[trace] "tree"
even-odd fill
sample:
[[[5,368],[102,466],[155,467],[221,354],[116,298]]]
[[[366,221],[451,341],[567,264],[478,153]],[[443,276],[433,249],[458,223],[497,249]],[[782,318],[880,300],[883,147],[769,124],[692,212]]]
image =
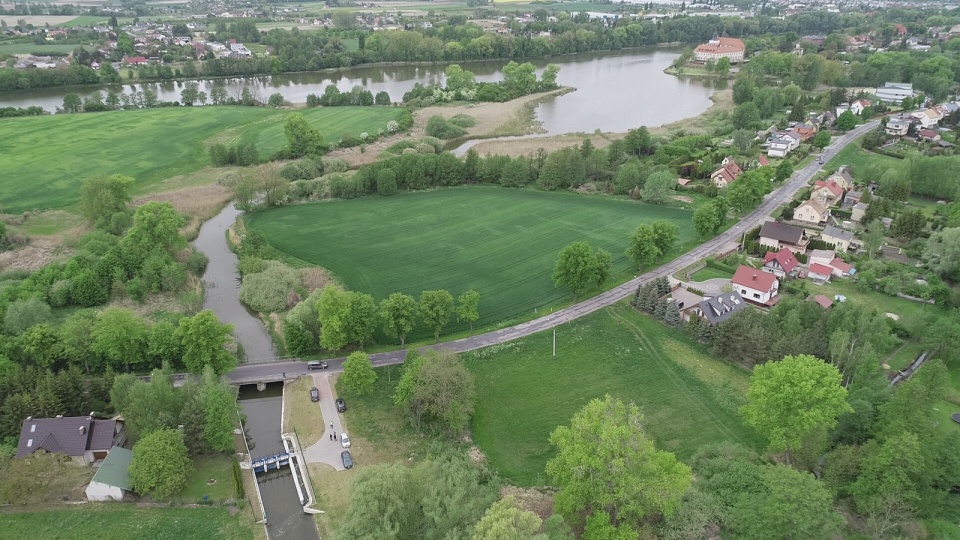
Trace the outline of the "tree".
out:
[[[874,220],[866,224],[866,233],[862,235],[864,249],[869,259],[873,259],[876,255],[883,244],[884,240],[884,227],[878,220]]]
[[[133,446],[133,456],[129,468],[129,475],[134,490],[143,495],[149,495],[157,499],[166,499],[178,493],[186,484],[192,468],[181,433],[171,429],[160,429],[146,436]]]
[[[104,218],[109,218],[115,213],[125,211],[132,200],[131,194],[134,184],[134,178],[118,174],[108,176],[99,176],[88,178],[81,184],[80,195],[80,212],[93,224]]]
[[[922,257],[932,270],[942,277],[955,281],[960,280],[960,228],[945,228],[933,233],[927,241],[923,249]]]
[[[856,127],[856,117],[852,111],[847,110],[839,115],[836,121],[836,126],[838,130],[846,132],[851,130]]]
[[[735,130],[733,134],[733,144],[741,154],[745,154],[753,145],[756,139],[756,135],[753,131],[745,129]]]
[[[625,147],[626,151],[632,155],[646,155],[653,152],[653,145],[651,135],[645,125],[633,130],[629,130],[624,139]]]
[[[445,69],[446,83],[448,90],[455,92],[472,89],[476,86],[476,82],[474,73],[463,69],[457,64],[451,64]]]
[[[920,208],[912,210],[905,210],[896,215],[891,226],[891,233],[896,236],[912,240],[919,237],[923,232],[926,227],[926,219]],[[937,241],[944,239],[942,234]]]
[[[654,237],[654,241],[661,254],[667,253],[673,246],[679,237],[679,226],[669,221],[660,219],[651,223]]]
[[[806,121],[806,113],[805,108],[802,101],[798,100],[799,101],[795,102],[788,117],[788,121],[801,122]]]
[[[469,290],[460,295],[457,300],[457,317],[459,322],[469,322],[471,334],[473,331],[473,323],[479,319],[479,309],[480,293],[473,290]]]
[[[393,293],[388,297],[380,302],[380,316],[384,323],[384,330],[388,335],[399,338],[401,346],[404,346],[406,334],[414,328],[419,313],[417,301],[411,296],[400,293]]]
[[[453,352],[448,349],[430,350],[411,361],[398,384],[395,401],[398,405],[405,406],[411,414],[413,425],[418,430],[422,430],[425,424],[432,424],[451,435],[457,435],[467,427],[473,411],[474,389],[474,378],[461,359]]]
[[[812,142],[812,145],[817,148],[821,150],[826,147],[831,143],[831,136],[829,132],[825,130],[822,130],[817,133]]]
[[[290,156],[294,158],[298,158],[310,155],[320,156],[326,151],[326,146],[322,134],[304,118],[302,114],[298,113],[294,113],[288,116],[284,127],[284,131],[287,139]]]
[[[596,284],[598,280],[598,263],[596,255],[586,242],[575,242],[562,249],[558,257],[553,274],[555,286],[567,286],[572,290],[575,300],[578,295]]]
[[[762,487],[759,491],[740,497],[732,510],[731,528],[737,532],[737,538],[763,540],[774,539],[829,538],[839,530],[843,520],[833,507],[833,496],[824,484],[808,473],[798,471],[782,465],[766,465],[761,468]]]
[[[215,374],[222,375],[235,367],[237,362],[235,357],[224,348],[233,330],[233,325],[222,324],[211,310],[204,310],[191,317],[185,317],[180,320],[176,335],[180,340],[183,350],[183,362],[188,371],[192,373],[203,373],[206,366],[210,366]]]
[[[651,224],[640,224],[631,237],[629,245],[626,251],[626,255],[641,269],[646,266],[654,263],[662,254],[657,244],[657,239],[656,232]]]
[[[350,306],[350,293],[341,290],[329,283],[324,288],[317,301],[316,308],[321,329],[320,340],[321,346],[329,350],[339,350],[349,343],[348,321]]]
[[[448,322],[454,310],[454,300],[451,294],[445,290],[436,290],[434,291],[422,291],[419,301],[419,313],[424,324],[434,332],[435,340],[439,343],[439,335],[443,328]]]
[[[791,104],[795,104],[799,98],[802,92],[801,88],[795,84],[791,83],[785,87],[781,90],[781,96],[784,103]]]
[[[31,297],[25,300],[17,300],[9,304],[4,315],[4,330],[11,335],[18,335],[22,333],[32,326],[53,321],[53,314],[49,305],[36,297]]]
[[[115,369],[122,367],[129,373],[131,364],[138,364],[145,361],[147,329],[146,323],[137,315],[129,310],[121,308],[108,308],[99,314],[93,326],[91,333],[93,340],[92,349],[107,358]]]
[[[690,468],[677,460],[673,454],[657,450],[643,430],[644,418],[638,407],[608,396],[592,400],[572,418],[571,426],[559,426],[551,435],[550,440],[558,454],[546,464],[546,472],[560,488],[554,499],[555,510],[569,520],[578,521],[586,514],[605,514],[613,526],[638,524],[652,515],[668,515],[676,509],[683,494],[689,489],[692,477]]]
[[[754,367],[747,395],[748,402],[740,408],[740,412],[746,423],[766,437],[774,451],[786,451],[787,463],[791,461],[791,450],[797,448],[805,437],[814,430],[821,427],[830,428],[835,425],[839,416],[852,410],[846,399],[846,389],[840,385],[841,375],[837,368],[809,355],[785,356],[781,362],[770,362]]]
[[[777,182],[783,182],[787,180],[792,176],[794,171],[792,163],[789,159],[784,159],[778,166],[774,177]]]
[[[516,498],[509,496],[498,501],[488,508],[481,519],[476,525],[471,540],[537,540],[536,534],[540,529],[542,522],[540,518],[532,512],[522,510],[518,508]]]
[[[734,128],[739,129],[756,129],[760,124],[761,117],[759,109],[756,104],[751,101],[737,106],[734,110],[731,118]]]
[[[849,486],[849,491],[854,497],[858,511],[867,516],[869,526],[878,537],[884,536],[889,530],[915,515],[920,501],[920,491],[925,463],[920,441],[914,433],[904,432],[879,443],[874,440],[865,446],[866,455],[860,463],[859,473],[855,482]]]
[[[236,408],[237,388],[221,380],[216,374],[211,366],[207,365],[204,369],[199,391],[203,408],[203,440],[209,448],[217,452],[228,453],[234,449],[234,425],[237,415]]]
[[[349,305],[345,321],[348,342],[357,343],[362,348],[372,337],[378,322],[377,318],[378,310],[372,296],[368,294],[359,292],[348,293]]]
[[[134,214],[134,224],[121,241],[121,246],[140,260],[145,260],[147,256],[159,249],[172,254],[184,246],[186,242],[179,229],[183,223],[183,217],[170,203],[164,202],[151,201],[139,207]]]
[[[642,200],[655,204],[662,204],[668,200],[671,193],[675,190],[676,184],[676,178],[670,171],[659,171],[650,175],[645,181],[642,196]]]
[[[714,67],[715,72],[722,75],[728,75],[730,68],[730,62],[728,58],[724,57],[717,61]]]
[[[77,113],[81,111],[83,106],[81,98],[75,93],[69,93],[65,95],[63,102],[63,111],[67,113]]]
[[[705,238],[716,233],[722,224],[725,211],[720,205],[713,201],[713,202],[701,204],[694,212],[692,218],[694,226],[701,238]]]
[[[355,395],[361,396],[370,392],[377,378],[377,375],[372,366],[368,355],[360,350],[349,355],[343,365],[343,373],[338,381],[338,388],[341,383],[344,388]]]

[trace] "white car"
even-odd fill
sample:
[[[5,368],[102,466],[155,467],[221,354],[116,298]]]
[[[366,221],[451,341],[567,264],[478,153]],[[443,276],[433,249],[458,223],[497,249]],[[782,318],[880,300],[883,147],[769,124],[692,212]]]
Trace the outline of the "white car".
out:
[[[340,436],[341,443],[343,448],[350,448],[351,444],[349,437],[346,433],[342,433]]]

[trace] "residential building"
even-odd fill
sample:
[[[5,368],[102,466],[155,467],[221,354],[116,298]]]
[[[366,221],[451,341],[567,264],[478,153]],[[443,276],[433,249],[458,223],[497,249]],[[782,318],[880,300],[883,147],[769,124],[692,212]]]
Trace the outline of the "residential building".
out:
[[[737,291],[729,293],[724,293],[715,297],[704,298],[697,306],[702,317],[706,319],[711,326],[714,326],[725,321],[735,313],[747,308],[748,305]]]
[[[911,119],[901,118],[889,118],[885,126],[885,131],[887,135],[898,136],[903,136],[907,134],[912,123]]]
[[[836,172],[827,178],[827,182],[834,182],[843,190],[847,190],[853,187],[854,181],[852,176],[845,165],[839,167]]]
[[[775,275],[744,265],[740,265],[731,280],[734,290],[747,300],[761,305],[772,306],[779,300],[778,294],[779,282]]]
[[[100,465],[85,491],[88,501],[123,501],[124,493],[132,490],[132,483],[130,479],[128,470],[132,460],[132,451],[121,447],[114,447]]]
[[[917,138],[927,142],[935,142],[940,140],[941,138],[940,134],[935,131],[931,129],[921,129],[917,134]]]
[[[810,265],[807,276],[817,284],[829,282],[832,272],[832,268],[818,263],[814,263]]]
[[[125,436],[122,420],[98,420],[91,416],[75,417],[65,417],[60,416],[53,418],[35,418],[29,417],[23,421],[16,457],[20,458],[41,450],[51,453],[62,453],[79,463],[89,465],[108,456],[113,447],[123,443]]]
[[[795,253],[805,251],[808,240],[805,236],[805,232],[803,228],[793,226],[773,221],[766,221],[762,226],[759,235],[760,245],[779,250],[783,248],[789,249]]]
[[[837,257],[834,251],[826,249],[816,249],[810,251],[807,255],[809,264],[818,263],[828,265],[830,261]]]
[[[817,225],[824,224],[830,216],[830,212],[826,205],[815,197],[799,205],[794,211],[793,220]]]
[[[680,287],[671,292],[671,296],[672,300],[676,305],[681,315],[681,320],[685,322],[690,320],[693,317],[701,317],[699,305],[705,298],[682,287]]]
[[[871,106],[873,104],[868,100],[864,100],[860,99],[850,104],[849,110],[856,115],[861,115],[864,109]]]
[[[826,266],[832,268],[832,274],[836,277],[848,277],[854,273],[855,273],[855,269],[849,264],[838,257],[834,257]]]
[[[792,273],[798,264],[798,261],[793,252],[785,248],[776,252],[770,251],[765,254],[762,270],[765,272],[771,273],[780,278],[783,278]]]
[[[902,83],[886,82],[883,87],[876,87],[875,94],[878,99],[883,102],[898,104],[906,97],[913,97],[914,93],[911,83]]]
[[[831,225],[827,225],[821,234],[822,241],[835,245],[835,251],[840,252],[845,252],[849,247],[851,241],[854,235],[852,231],[843,230]]]
[[[733,64],[742,63],[746,47],[741,39],[722,37],[717,37],[704,44],[698,45],[694,50],[695,60],[701,62],[716,61],[722,58],[726,58]]]
[[[912,113],[913,117],[918,119],[921,128],[926,129],[931,128],[936,126],[943,116],[941,112],[934,108],[930,108]]]
[[[792,130],[782,133],[769,142],[767,155],[771,157],[784,157],[790,152],[798,147],[802,139],[801,135],[795,131]]]
[[[722,161],[722,166],[710,175],[711,182],[719,188],[725,188],[743,173],[742,169],[738,166],[732,158],[728,157]]]
[[[830,180],[832,181],[818,181],[814,183],[814,189],[811,195],[811,199],[815,199],[827,206],[831,206],[839,201],[844,191],[842,187],[837,182]]]
[[[869,207],[869,204],[860,202],[853,206],[851,213],[851,220],[855,222],[860,223],[864,216],[866,211]]]
[[[851,189],[844,192],[842,201],[841,206],[843,208],[850,208],[854,206],[859,203],[862,197],[862,193],[863,192]]]

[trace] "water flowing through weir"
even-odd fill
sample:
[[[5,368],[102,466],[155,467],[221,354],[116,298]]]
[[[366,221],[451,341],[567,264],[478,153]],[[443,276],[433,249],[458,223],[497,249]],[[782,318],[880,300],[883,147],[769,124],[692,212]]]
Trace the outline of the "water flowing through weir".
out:
[[[231,204],[202,226],[194,245],[210,259],[203,278],[206,294],[203,308],[212,310],[221,320],[234,326],[234,334],[242,347],[248,362],[256,363],[270,360],[277,356],[270,335],[259,318],[246,309],[239,301],[239,276],[237,272],[237,257],[227,245],[226,231],[241,213]],[[293,474],[285,467],[281,469],[257,475],[259,491],[267,521],[266,527],[270,540],[320,540],[313,517],[304,513]],[[251,458],[270,456],[286,452],[281,437],[283,388],[281,383],[270,383],[261,391],[254,385],[242,386],[239,395],[239,403],[246,417],[245,427],[248,433]]]

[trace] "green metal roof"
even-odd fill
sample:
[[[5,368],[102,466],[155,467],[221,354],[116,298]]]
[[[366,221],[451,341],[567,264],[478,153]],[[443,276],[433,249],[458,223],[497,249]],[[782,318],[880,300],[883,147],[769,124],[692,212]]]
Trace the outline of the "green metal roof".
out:
[[[128,472],[129,467],[132,461],[132,451],[118,446],[112,448],[109,453],[100,466],[93,478],[91,482],[97,482],[131,491],[132,487]]]

